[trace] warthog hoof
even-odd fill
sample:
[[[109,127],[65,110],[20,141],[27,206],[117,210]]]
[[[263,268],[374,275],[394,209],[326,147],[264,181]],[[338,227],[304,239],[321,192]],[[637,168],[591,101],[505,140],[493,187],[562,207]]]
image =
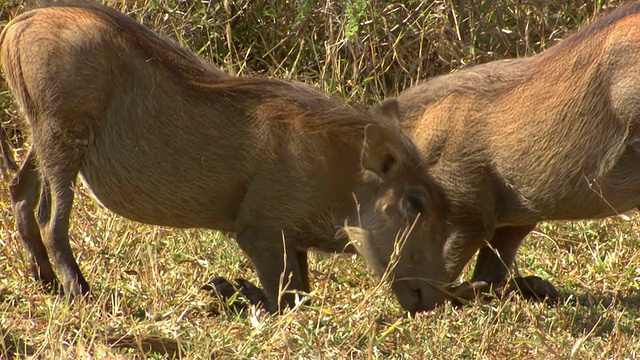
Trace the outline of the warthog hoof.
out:
[[[526,277],[515,277],[510,281],[503,295],[507,295],[514,291],[519,293],[523,298],[536,301],[545,301],[548,303],[556,303],[560,297],[560,294],[556,287],[549,281],[536,276],[528,276]]]
[[[263,306],[267,303],[266,299],[266,295],[263,290],[246,280],[241,278],[235,279],[235,284],[233,284],[223,277],[215,277],[208,283],[202,286],[201,289],[211,292],[212,295],[227,303],[232,299],[234,299],[230,305],[237,310],[241,310],[247,307],[247,303],[250,305],[256,305]],[[245,299],[238,299],[237,294],[241,295]]]
[[[476,300],[487,301],[496,298],[502,298],[516,291],[524,299],[536,301],[545,301],[548,303],[555,303],[559,299],[560,295],[555,286],[548,281],[536,276],[528,276],[526,277],[513,277],[506,286],[502,286],[484,281],[469,281],[456,285],[455,284],[446,289],[451,300],[456,305],[463,305]]]
[[[492,290],[493,284],[483,281],[468,281],[457,285],[453,285],[446,289],[449,296],[454,305],[460,306],[476,300],[487,301],[495,297],[493,292],[498,290],[493,288]]]

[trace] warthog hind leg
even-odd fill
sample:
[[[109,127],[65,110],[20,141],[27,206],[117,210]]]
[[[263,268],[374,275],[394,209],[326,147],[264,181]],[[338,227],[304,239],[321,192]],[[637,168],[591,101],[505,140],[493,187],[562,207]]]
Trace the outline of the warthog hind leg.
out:
[[[89,292],[89,285],[82,274],[73,254],[69,241],[69,228],[70,218],[74,197],[74,185],[82,164],[87,149],[89,133],[74,129],[74,132],[57,134],[52,132],[34,141],[35,146],[39,160],[39,169],[48,190],[43,192],[50,200],[40,206],[41,229],[45,245],[52,261],[60,275],[65,293],[70,298]],[[44,122],[48,121],[52,123],[69,121],[66,117],[62,119],[39,119]]]
[[[68,296],[72,297],[89,293],[89,285],[82,274],[73,254],[69,241],[69,219],[74,197],[73,184],[73,180],[68,179],[61,181],[55,181],[56,179],[51,179],[51,185],[52,211],[50,220],[45,228],[45,236],[47,248],[52,259],[62,278],[65,292]]]
[[[3,176],[6,176],[5,172],[5,168],[12,172],[19,170],[12,155],[11,147],[9,144],[9,140],[4,128],[0,128],[0,151],[4,160],[4,166],[0,166],[2,168]]]
[[[36,207],[45,208],[49,205],[49,198],[47,193],[47,188],[43,182],[37,168],[35,151],[31,148],[22,166],[9,185],[17,229],[30,257],[32,274],[38,280],[42,282],[44,286],[55,291],[59,290],[59,284],[47,254],[47,250],[43,242],[40,231],[39,224],[48,217],[48,211],[39,210],[37,222],[34,211]]]

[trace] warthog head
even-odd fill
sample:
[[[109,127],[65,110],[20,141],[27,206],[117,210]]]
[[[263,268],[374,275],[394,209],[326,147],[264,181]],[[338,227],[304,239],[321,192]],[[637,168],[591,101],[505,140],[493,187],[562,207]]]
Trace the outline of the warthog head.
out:
[[[416,147],[400,132],[382,131],[374,127],[366,130],[365,144],[362,157],[363,174],[361,180],[366,191],[353,194],[359,206],[357,217],[348,221],[345,230],[352,244],[376,274],[391,282],[393,290],[402,306],[411,313],[431,309],[445,300],[445,294],[436,290],[433,285],[449,281],[444,270],[441,248],[444,241],[444,207],[440,193],[431,179]],[[395,103],[390,100],[374,109],[386,117],[393,116]],[[396,137],[390,140],[384,137]]]

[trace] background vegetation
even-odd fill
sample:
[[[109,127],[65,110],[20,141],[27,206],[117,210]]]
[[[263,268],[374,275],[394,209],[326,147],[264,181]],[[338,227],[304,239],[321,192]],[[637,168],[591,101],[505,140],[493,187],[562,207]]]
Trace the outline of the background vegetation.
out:
[[[213,276],[256,278],[249,263],[232,240],[214,231],[168,229],[133,223],[112,214],[95,204],[80,186],[72,220],[72,243],[82,268],[93,287],[94,299],[71,305],[43,292],[26,272],[26,256],[15,230],[6,181],[0,186],[0,357],[67,358],[158,358],[175,356],[185,358],[396,358],[419,359],[487,358],[634,359],[640,356],[640,263],[637,238],[639,222],[636,213],[600,221],[542,223],[528,238],[518,260],[519,272],[548,278],[558,286],[566,299],[555,305],[536,304],[514,299],[472,304],[458,310],[448,305],[412,318],[404,313],[387,288],[369,275],[363,262],[355,257],[312,254],[313,305],[275,318],[254,310],[239,315],[198,288]],[[325,1],[230,0],[218,1],[169,0],[110,1],[106,2],[159,32],[175,39],[230,73],[280,77],[309,82],[355,105],[368,106],[423,79],[485,61],[534,54],[561,40],[599,12],[618,5],[619,1],[483,0],[412,1],[394,2],[383,0]],[[0,87],[0,116],[20,158],[29,144],[19,131],[18,117],[4,83]],[[30,5],[23,1],[0,0],[0,27]],[[106,345],[118,339],[121,347]]]

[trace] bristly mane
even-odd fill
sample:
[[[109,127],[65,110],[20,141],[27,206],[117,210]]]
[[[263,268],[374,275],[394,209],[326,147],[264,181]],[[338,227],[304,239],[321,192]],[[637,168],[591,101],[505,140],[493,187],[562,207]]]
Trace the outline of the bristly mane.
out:
[[[92,2],[61,1],[44,6],[43,8],[75,8],[84,9],[94,13],[107,21],[111,25],[123,31],[121,35],[147,53],[155,61],[176,75],[178,79],[204,81],[208,79],[213,79],[230,76],[183,47],[176,42],[158,35],[132,18],[118,11],[107,6]]]
[[[407,118],[407,114],[421,109],[446,97],[451,94],[491,94],[498,96],[511,90],[528,79],[529,75],[527,71],[522,71],[530,62],[529,58],[501,60],[473,66],[466,68],[454,73],[437,76],[427,80],[402,92],[400,96],[405,99],[409,99],[415,96],[420,98],[420,102],[408,101],[415,104],[420,108],[412,109],[406,108],[407,101],[401,101],[401,118]]]
[[[213,97],[226,98],[233,97],[260,100],[264,105],[269,107],[268,112],[273,120],[292,126],[302,127],[308,132],[350,139],[363,136],[365,127],[374,121],[362,111],[345,104],[340,100],[328,96],[322,91],[301,83],[263,77],[253,77],[231,76],[183,47],[173,40],[162,37],[128,16],[114,9],[97,3],[87,2],[79,2],[72,0],[53,3],[43,7],[74,8],[83,9],[95,14],[120,31],[118,35],[149,56],[154,62],[174,75],[174,79],[185,85],[185,89],[193,91],[195,96],[203,96],[203,100]],[[379,124],[393,132],[400,131],[390,124]]]
[[[42,8],[74,8],[86,10],[102,19],[120,31],[119,35],[139,50],[144,52],[157,64],[176,76],[174,80],[184,84],[186,89],[191,89],[205,96],[222,93],[232,96],[261,99],[285,99],[309,111],[319,111],[324,108],[325,112],[349,113],[353,115],[360,113],[314,88],[298,83],[269,78],[232,76],[214,66],[205,60],[186,49],[173,40],[160,36],[132,18],[112,8],[93,2],[81,2],[72,0],[47,4]],[[354,116],[364,127],[366,124],[361,113],[360,116]],[[347,107],[350,111],[344,111]]]
[[[531,58],[500,60],[483,64],[472,66],[453,73],[434,77],[416,86],[410,88],[402,93],[402,97],[421,96],[420,108],[413,109],[403,108],[401,118],[407,118],[405,114],[416,111],[421,111],[425,106],[438,101],[453,93],[462,94],[492,94],[496,96],[509,91],[529,78],[529,72],[524,70],[529,63]],[[634,1],[620,6],[597,20],[588,24],[583,28],[566,39],[551,47],[543,53],[553,53],[569,49],[581,42],[590,39],[596,34],[626,17],[640,12],[640,1]]]

